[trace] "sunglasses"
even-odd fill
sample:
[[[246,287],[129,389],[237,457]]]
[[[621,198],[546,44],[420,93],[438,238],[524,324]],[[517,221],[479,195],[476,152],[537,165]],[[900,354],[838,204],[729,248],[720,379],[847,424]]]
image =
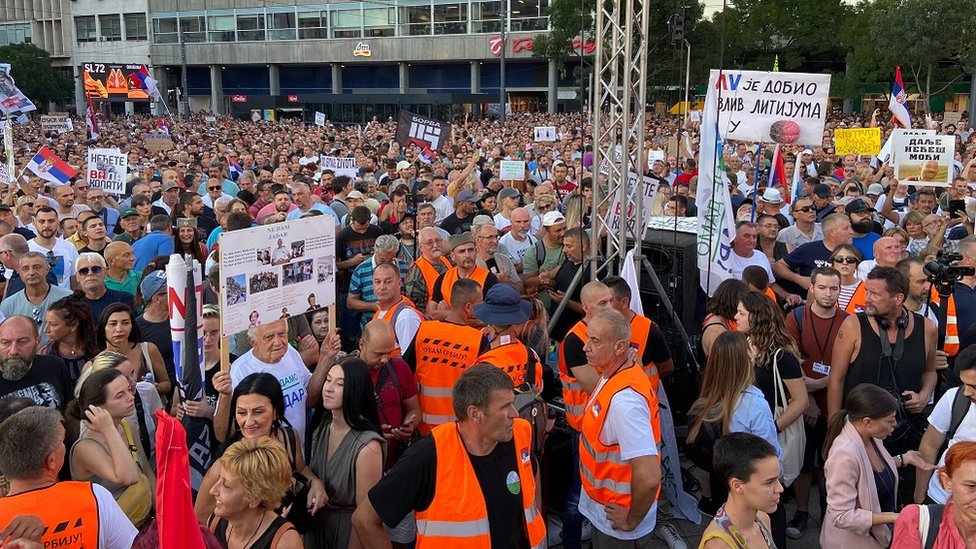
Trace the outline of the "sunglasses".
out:
[[[91,267],[86,267],[77,269],[79,275],[87,276],[90,273],[95,275],[99,274],[103,271],[103,267],[99,266],[93,266]]]
[[[810,206],[806,206],[804,207],[798,208],[793,211],[798,212],[808,213],[815,210],[814,209],[814,208]]]
[[[223,188],[219,186],[215,186],[213,187],[208,187],[208,190],[211,191],[221,190]]]
[[[856,257],[844,256],[846,257],[837,257],[832,259],[832,263],[852,264],[851,265],[859,263]]]

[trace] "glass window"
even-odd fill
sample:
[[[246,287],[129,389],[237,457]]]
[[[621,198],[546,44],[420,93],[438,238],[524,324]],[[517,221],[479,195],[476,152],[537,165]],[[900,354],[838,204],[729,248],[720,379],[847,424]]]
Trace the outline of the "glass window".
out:
[[[125,30],[125,40],[148,40],[146,17],[146,13],[128,13],[123,15]]]
[[[427,35],[431,35],[431,10],[429,2],[422,0],[401,0],[399,10],[400,35],[406,36]]]
[[[548,23],[545,11],[548,7],[548,0],[511,0],[511,8],[510,15],[512,32],[529,31],[541,31],[548,29]]]
[[[122,37],[121,19],[119,14],[109,14],[105,15],[98,15],[102,39],[105,41],[121,41]]]
[[[263,14],[239,14],[236,16],[238,36],[238,40],[243,41],[265,41],[265,18]]]
[[[97,30],[95,16],[84,16],[80,17],[75,17],[76,35],[77,40],[79,43],[88,42],[93,42],[97,41]]]
[[[327,32],[328,22],[328,15],[326,11],[300,12],[298,14],[299,39],[323,39],[328,38]]]
[[[208,21],[209,42],[232,42],[236,40],[236,32],[237,24],[233,12],[209,12]]]
[[[167,44],[178,43],[179,39],[177,31],[177,17],[160,17],[153,19],[153,28],[154,42],[158,44]]]
[[[296,40],[296,16],[293,10],[286,12],[271,12],[267,14],[268,40]]]
[[[31,34],[29,24],[15,24],[13,25],[0,25],[0,45],[16,44],[21,43],[31,43]]]
[[[356,38],[361,37],[362,13],[360,6],[353,6],[346,4],[343,6],[350,6],[337,9],[333,8],[329,11],[332,34],[332,38]]]
[[[467,15],[468,3],[449,3],[447,4],[434,4],[433,8],[434,24],[434,34],[463,34],[467,33]]]
[[[203,15],[187,14],[180,14],[180,25],[183,41],[188,43],[201,42],[205,42],[207,38],[206,32],[207,28],[206,19]]]
[[[475,1],[471,5],[471,33],[499,33],[501,29],[501,22],[503,2],[499,0],[487,0]]]
[[[391,37],[395,35],[396,13],[395,8],[389,7],[376,9],[372,8],[363,10],[363,24],[366,37]]]

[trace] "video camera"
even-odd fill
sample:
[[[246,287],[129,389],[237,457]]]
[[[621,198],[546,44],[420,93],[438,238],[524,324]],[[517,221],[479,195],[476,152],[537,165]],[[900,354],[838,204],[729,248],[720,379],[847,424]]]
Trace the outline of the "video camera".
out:
[[[956,282],[967,276],[973,276],[976,272],[976,268],[956,265],[955,263],[963,259],[961,254],[944,250],[939,250],[936,261],[930,261],[923,266],[923,270],[926,275],[928,280],[935,286],[939,294],[947,296],[952,294]]]

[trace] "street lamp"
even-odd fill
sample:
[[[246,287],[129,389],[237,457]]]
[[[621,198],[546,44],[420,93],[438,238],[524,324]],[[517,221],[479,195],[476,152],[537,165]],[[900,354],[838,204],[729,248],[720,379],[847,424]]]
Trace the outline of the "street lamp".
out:
[[[506,49],[506,17],[507,11],[505,8],[508,0],[501,0],[500,4],[502,8],[500,14],[500,20],[501,30],[500,34],[501,42],[500,69],[499,99],[500,111],[499,119],[502,127],[505,125],[506,112],[505,73]]]

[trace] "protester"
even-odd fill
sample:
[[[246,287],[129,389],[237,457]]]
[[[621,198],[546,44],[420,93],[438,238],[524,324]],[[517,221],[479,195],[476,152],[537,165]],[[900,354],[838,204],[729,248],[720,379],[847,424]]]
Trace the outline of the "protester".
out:
[[[38,405],[63,411],[71,399],[73,386],[67,368],[61,359],[36,353],[39,346],[38,324],[30,317],[15,314],[0,322],[0,398],[11,397],[21,397],[30,398]]]
[[[100,349],[125,355],[132,363],[137,365],[137,379],[142,380],[151,372],[152,380],[161,398],[168,401],[174,387],[160,350],[154,343],[145,340],[133,314],[131,307],[123,303],[115,303],[106,308],[99,319],[96,335]]]
[[[84,365],[94,358],[99,352],[94,322],[89,308],[85,306],[86,302],[70,295],[55,302],[47,309],[43,328],[49,342],[37,353],[60,358],[66,367],[71,385],[73,388],[81,375]]]

